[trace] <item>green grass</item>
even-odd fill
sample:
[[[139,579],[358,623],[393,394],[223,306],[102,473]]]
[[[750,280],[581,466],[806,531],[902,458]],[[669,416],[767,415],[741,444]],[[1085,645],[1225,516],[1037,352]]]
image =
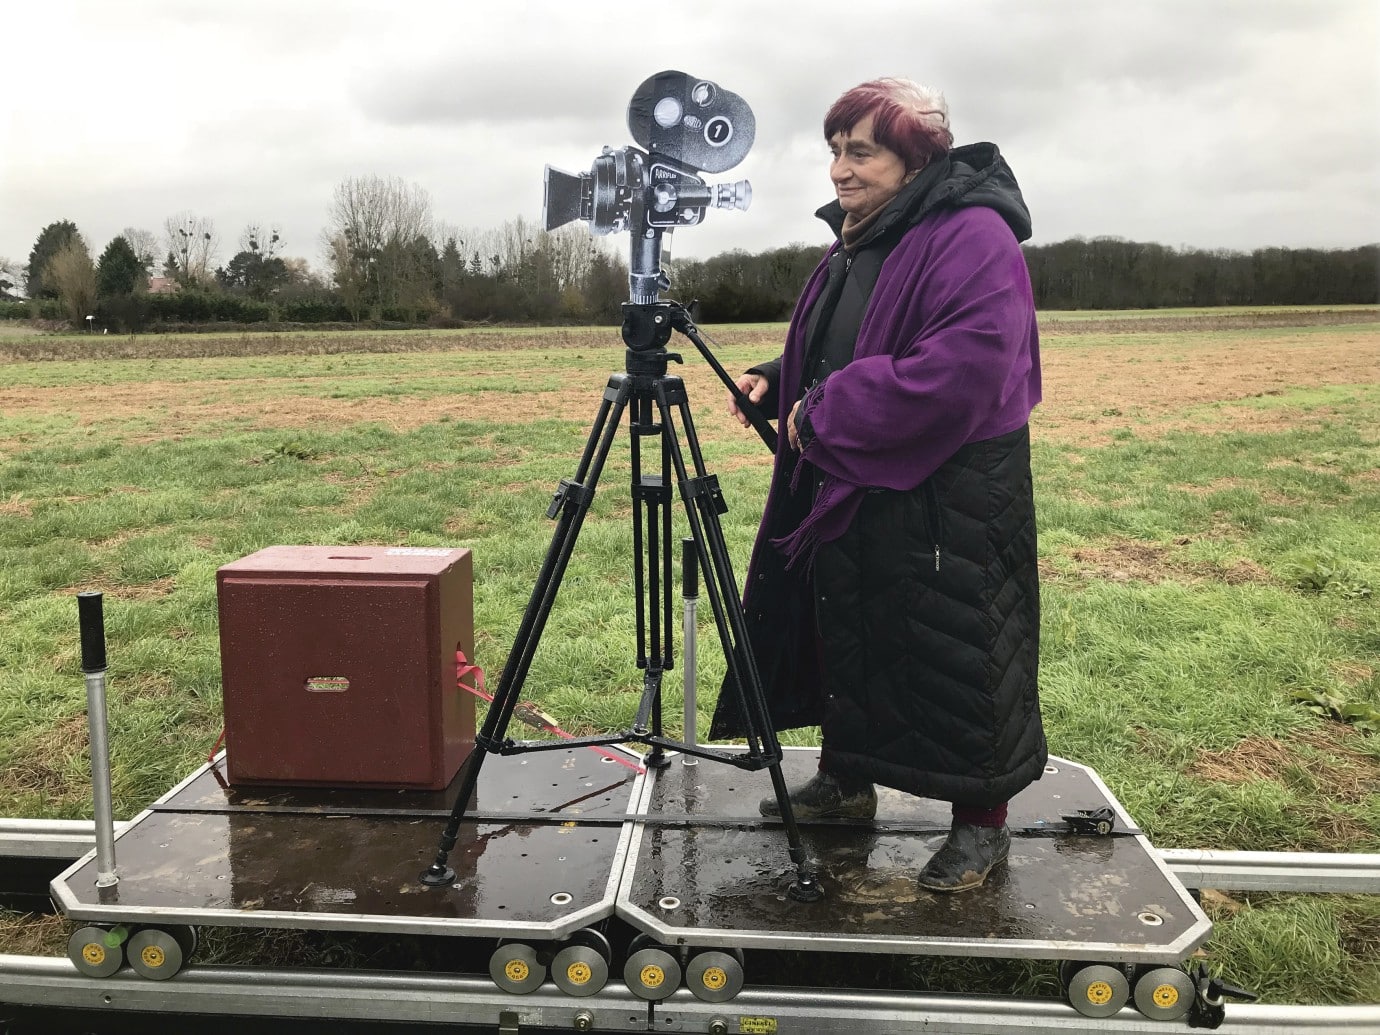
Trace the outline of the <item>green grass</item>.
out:
[[[475,552],[477,653],[495,683],[553,530],[544,513],[558,480],[571,475],[608,373],[624,360],[613,330],[549,330],[417,338],[368,332],[364,353],[343,352],[342,334],[286,355],[277,336],[258,354],[0,363],[0,393],[66,392],[59,404],[0,408],[0,815],[77,818],[91,814],[74,593],[92,587],[105,591],[116,814],[130,817],[201,762],[221,728],[215,577],[216,567],[273,543],[467,546]],[[1362,380],[1128,414],[1106,438],[1034,435],[1043,578],[1042,695],[1052,751],[1094,767],[1159,847],[1380,851],[1380,733],[1335,721],[1298,698],[1380,709],[1380,385]],[[573,733],[627,727],[642,683],[634,664],[625,435],[615,448],[525,688]],[[1369,899],[1249,898],[1221,907],[1208,958],[1230,978],[1279,999],[1380,1002],[1375,903]],[[686,373],[711,469],[718,471],[731,509],[722,519],[739,579],[743,576],[767,481],[755,437],[727,426],[721,396],[688,346]],[[1378,347],[1374,324],[1189,330],[1176,334],[1052,334],[1045,343],[1048,366],[1069,349],[1121,347],[1127,378],[1177,356],[1289,333],[1300,350],[1362,334],[1361,351]],[[713,329],[728,370],[762,358],[781,330],[775,326]],[[705,729],[722,667],[706,605],[701,632],[699,714]],[[502,398],[542,392],[588,397],[571,411],[504,420]],[[1047,968],[994,969],[996,986],[1048,992]],[[939,961],[918,962],[915,981],[935,989],[977,980]],[[277,427],[272,414],[324,399],[340,404],[333,417]],[[352,418],[348,406],[397,404],[410,419]],[[664,713],[676,733],[682,706],[678,674],[667,682]],[[814,743],[817,730],[788,733],[786,743]],[[158,391],[158,403],[138,406],[140,392]]]

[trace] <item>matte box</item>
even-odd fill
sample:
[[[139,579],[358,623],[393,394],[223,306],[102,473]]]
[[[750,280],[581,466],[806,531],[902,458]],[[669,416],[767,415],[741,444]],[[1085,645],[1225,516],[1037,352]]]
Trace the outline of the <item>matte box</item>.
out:
[[[227,770],[230,783],[432,789],[445,788],[473,747],[475,716],[474,696],[457,686],[456,648],[474,659],[472,557],[467,549],[303,546],[272,546],[219,568],[217,575]]]

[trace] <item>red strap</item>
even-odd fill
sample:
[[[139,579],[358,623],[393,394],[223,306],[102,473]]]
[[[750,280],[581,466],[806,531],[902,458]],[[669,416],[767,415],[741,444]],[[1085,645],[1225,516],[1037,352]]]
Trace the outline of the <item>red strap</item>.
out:
[[[484,672],[479,666],[471,664],[462,650],[456,649],[457,681],[460,688],[466,690],[488,702],[493,702],[493,696],[485,690]],[[527,714],[541,717],[542,721],[533,723],[564,739],[575,739],[573,735],[567,732],[543,715],[533,706],[527,706]],[[586,745],[592,750],[639,773],[645,773],[645,768],[615,753],[594,745]],[[470,675],[476,675],[475,685],[469,685],[462,681]]]
[[[224,742],[226,735],[226,729],[223,727],[215,743],[208,756],[208,762],[214,762],[217,753]]]
[[[461,688],[465,689],[488,701],[492,701],[492,696],[485,691],[485,676],[484,671],[480,666],[470,663],[462,650],[457,649],[456,653],[457,671],[457,681]],[[466,685],[463,680],[472,675],[476,677],[473,685]]]

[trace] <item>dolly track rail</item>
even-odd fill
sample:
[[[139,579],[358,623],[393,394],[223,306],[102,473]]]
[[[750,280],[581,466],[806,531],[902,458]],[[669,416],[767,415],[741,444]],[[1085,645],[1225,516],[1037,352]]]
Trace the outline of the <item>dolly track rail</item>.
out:
[[[773,1030],[831,1035],[900,1035],[920,1030],[953,1035],[1027,1035],[1031,1032],[1167,1032],[1183,1026],[1148,1020],[1129,1008],[1112,1018],[1086,1018],[1056,1000],[803,989],[746,989],[729,1004],[701,1003],[684,989],[650,1009],[625,989],[610,987],[594,997],[581,1000],[542,990],[520,998],[500,992],[487,980],[471,977],[363,972],[334,972],[226,967],[189,968],[170,982],[151,982],[126,972],[101,980],[82,977],[66,959],[0,955],[0,1001],[15,1005],[125,1012],[193,1013],[229,1016],[387,1021],[408,1024],[439,1023],[514,1031],[547,1028],[614,1032],[658,1030],[709,1031],[716,1019],[739,1031],[744,1018],[775,1020]],[[1380,1032],[1380,1006],[1283,1006],[1234,1004],[1221,1031],[1252,1035]],[[581,1013],[588,1018],[588,1028],[578,1026]]]
[[[648,1012],[650,1004],[615,985],[588,999],[576,999],[545,989],[524,997],[509,996],[481,977],[227,967],[190,967],[171,982],[151,982],[126,972],[99,981],[79,974],[68,959],[0,954],[0,1002],[22,1007],[49,1007],[137,1013],[208,1013],[234,1016],[438,1023],[487,1029],[577,1028],[584,1015],[597,1031],[709,1030],[716,1019],[739,1031],[742,1018],[773,1018],[779,1031],[845,1035],[882,1035],[923,1030],[961,1035],[1049,1032],[1164,1032],[1182,1027],[1148,1020],[1129,1008],[1110,1020],[1085,1018],[1058,1000],[784,988],[748,988],[729,1004],[705,1004],[683,989]],[[1302,893],[1380,893],[1380,855],[1160,850],[1164,862],[1187,887]],[[1380,1035],[1380,1004],[1337,1007],[1231,1004],[1223,1031],[1254,1035],[1369,1032]],[[95,849],[94,826],[91,822],[0,819],[0,864],[22,860],[70,861]]]

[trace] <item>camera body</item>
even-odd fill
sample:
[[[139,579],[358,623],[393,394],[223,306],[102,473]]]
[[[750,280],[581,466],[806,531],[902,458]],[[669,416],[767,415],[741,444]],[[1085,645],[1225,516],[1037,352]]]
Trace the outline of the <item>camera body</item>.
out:
[[[742,98],[707,80],[700,80],[678,71],[665,71],[648,78],[635,91],[628,112],[628,126],[634,140],[654,154],[674,160],[686,168],[712,173],[724,172],[740,163],[752,145],[755,133],[755,122],[751,110]]]
[[[659,265],[663,235],[677,228],[697,225],[709,207],[747,209],[751,201],[751,186],[745,179],[732,184],[708,185],[698,173],[720,173],[740,163],[751,147],[755,136],[755,119],[744,99],[710,81],[672,70],[652,75],[637,88],[628,109],[627,122],[633,138],[643,149],[605,147],[587,173],[572,174],[547,166],[545,171],[543,224],[548,231],[577,219],[585,220],[596,235],[630,231],[630,301],[635,304],[653,304],[670,283]]]

